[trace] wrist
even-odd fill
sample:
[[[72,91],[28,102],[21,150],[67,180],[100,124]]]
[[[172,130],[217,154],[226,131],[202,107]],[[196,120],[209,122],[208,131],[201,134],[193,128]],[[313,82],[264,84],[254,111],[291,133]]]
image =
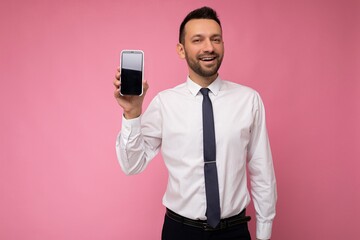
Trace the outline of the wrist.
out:
[[[137,118],[140,116],[142,111],[140,110],[134,110],[132,111],[124,111],[124,116],[126,119],[130,119]]]

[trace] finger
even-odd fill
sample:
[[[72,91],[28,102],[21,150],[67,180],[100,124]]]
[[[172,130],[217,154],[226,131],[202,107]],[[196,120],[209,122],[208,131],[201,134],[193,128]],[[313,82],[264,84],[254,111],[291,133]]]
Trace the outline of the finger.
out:
[[[121,96],[119,90],[115,90],[114,93],[114,97],[116,98],[120,98]]]
[[[120,74],[119,68],[115,75],[115,77],[116,79],[120,80],[121,72]]]
[[[116,79],[113,81],[114,86],[118,89],[120,86],[121,85],[120,80]]]
[[[149,86],[147,81],[145,79],[143,82],[143,89],[145,93],[148,89],[149,87]]]

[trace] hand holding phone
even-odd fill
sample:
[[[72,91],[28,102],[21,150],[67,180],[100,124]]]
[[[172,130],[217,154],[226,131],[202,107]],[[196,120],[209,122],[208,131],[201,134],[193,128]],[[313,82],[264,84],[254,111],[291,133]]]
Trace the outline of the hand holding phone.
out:
[[[143,93],[143,89],[142,85],[144,73],[144,52],[140,50],[122,50],[120,59],[121,73],[121,79],[120,94],[124,96],[125,95],[134,95],[141,96]]]
[[[123,87],[121,81],[124,82],[123,74],[121,72],[121,66],[125,66],[122,68],[125,69],[130,64],[123,64],[129,60],[124,60],[117,69],[115,74],[115,78],[113,82],[115,89],[114,96],[118,104],[122,107],[124,116],[126,119],[130,119],[135,118],[141,115],[142,111],[142,106],[145,95],[149,86],[147,82],[142,79],[138,82],[142,86],[137,85],[134,89],[138,89],[133,91],[126,87],[127,86]],[[143,75],[143,62],[144,56],[142,52],[142,63],[140,64],[142,71],[142,77]],[[130,50],[124,50],[123,53]],[[136,50],[131,50],[129,51],[133,52]]]

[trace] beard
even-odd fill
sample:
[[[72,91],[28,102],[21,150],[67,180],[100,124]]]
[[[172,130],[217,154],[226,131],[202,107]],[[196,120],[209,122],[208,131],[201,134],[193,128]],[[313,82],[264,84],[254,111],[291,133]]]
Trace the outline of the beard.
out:
[[[196,58],[190,58],[185,49],[185,58],[190,69],[200,76],[206,78],[211,77],[217,74],[218,70],[220,67],[222,62],[223,56],[220,56],[214,52],[201,54],[197,55]],[[214,58],[214,62],[211,66],[207,67],[202,67],[201,62],[207,63],[205,61],[200,60],[205,57],[212,57]]]

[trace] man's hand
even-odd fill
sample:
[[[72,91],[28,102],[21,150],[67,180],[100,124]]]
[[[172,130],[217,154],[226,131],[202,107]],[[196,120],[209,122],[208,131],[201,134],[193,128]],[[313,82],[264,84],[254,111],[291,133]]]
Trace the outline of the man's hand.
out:
[[[136,118],[140,116],[142,112],[142,106],[145,95],[149,87],[147,82],[143,80],[143,94],[140,96],[121,96],[119,91],[121,83],[120,82],[120,68],[118,67],[115,75],[115,79],[113,83],[115,87],[114,96],[116,99],[119,105],[123,108],[124,112],[124,116],[127,120],[128,119]]]

